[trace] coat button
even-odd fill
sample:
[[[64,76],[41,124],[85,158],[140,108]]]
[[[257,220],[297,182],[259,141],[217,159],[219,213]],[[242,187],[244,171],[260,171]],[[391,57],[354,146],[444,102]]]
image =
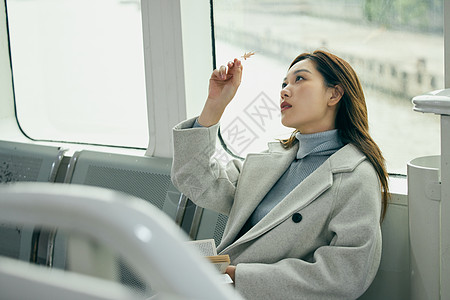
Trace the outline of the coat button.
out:
[[[302,215],[299,213],[294,213],[292,217],[293,222],[298,223],[302,220]]]

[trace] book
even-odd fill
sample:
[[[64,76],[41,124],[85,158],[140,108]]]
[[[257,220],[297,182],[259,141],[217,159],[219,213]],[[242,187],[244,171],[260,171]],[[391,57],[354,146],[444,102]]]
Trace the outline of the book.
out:
[[[206,239],[204,240],[197,240],[187,242],[190,244],[200,252],[200,254],[210,261],[217,269],[221,273],[223,274],[230,263],[229,255],[217,255],[216,245],[214,239]]]

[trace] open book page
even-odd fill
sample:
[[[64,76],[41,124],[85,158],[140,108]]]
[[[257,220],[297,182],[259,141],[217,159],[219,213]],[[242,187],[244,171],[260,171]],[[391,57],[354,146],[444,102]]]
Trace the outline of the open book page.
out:
[[[222,283],[233,284],[233,281],[228,274],[222,274],[222,277],[220,278],[222,282]]]
[[[199,251],[202,256],[213,256],[217,255],[217,252],[214,239],[204,239],[206,240],[201,240],[189,241],[188,243],[192,245]]]
[[[217,269],[220,273],[224,273],[227,267],[230,263],[230,259],[228,255],[217,255],[217,252],[214,239],[206,239],[204,240],[189,241],[188,243],[195,247],[199,252],[203,256],[207,258]]]

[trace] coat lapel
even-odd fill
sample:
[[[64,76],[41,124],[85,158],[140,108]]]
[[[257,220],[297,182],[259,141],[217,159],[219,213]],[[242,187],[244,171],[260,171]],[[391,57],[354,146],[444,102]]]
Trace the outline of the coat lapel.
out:
[[[227,244],[232,242],[259,203],[276,182],[286,170],[294,159],[298,149],[298,144],[288,150],[284,149],[277,143],[271,143],[269,146],[269,151],[265,153],[251,154],[246,158],[245,165],[242,171],[239,181],[239,193],[235,195],[235,202],[229,216],[233,216],[233,221],[229,223],[230,227],[224,232],[224,236],[230,240],[224,241]]]
[[[292,216],[292,214],[308,205],[316,199],[323,193],[332,186],[333,180],[333,176],[329,160],[327,160],[314,172],[309,176],[295,188],[279,203],[259,222],[242,237],[242,243],[258,237]]]

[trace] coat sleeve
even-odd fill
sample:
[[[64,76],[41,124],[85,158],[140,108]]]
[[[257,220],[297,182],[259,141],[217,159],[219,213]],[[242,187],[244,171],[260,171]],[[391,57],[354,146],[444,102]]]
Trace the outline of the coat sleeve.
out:
[[[216,147],[216,140],[219,124],[209,127],[200,127],[192,128],[195,122],[195,118],[184,121],[173,128],[174,151],[174,155],[171,174],[172,181],[175,186],[181,192],[199,206],[214,210],[226,215],[230,212],[234,197],[236,187],[242,165],[242,161],[233,160],[225,166],[218,161],[213,157]]]
[[[378,269],[381,255],[381,232],[379,223],[381,207],[381,192],[379,182],[374,170],[368,162],[364,161],[353,172],[337,174],[334,184],[340,185],[336,191],[332,209],[328,220],[326,229],[332,237],[330,243],[315,250],[311,259],[305,260],[301,258],[286,258],[272,264],[250,263],[237,264],[235,283],[237,290],[247,299],[355,299],[362,295],[372,282]]]

